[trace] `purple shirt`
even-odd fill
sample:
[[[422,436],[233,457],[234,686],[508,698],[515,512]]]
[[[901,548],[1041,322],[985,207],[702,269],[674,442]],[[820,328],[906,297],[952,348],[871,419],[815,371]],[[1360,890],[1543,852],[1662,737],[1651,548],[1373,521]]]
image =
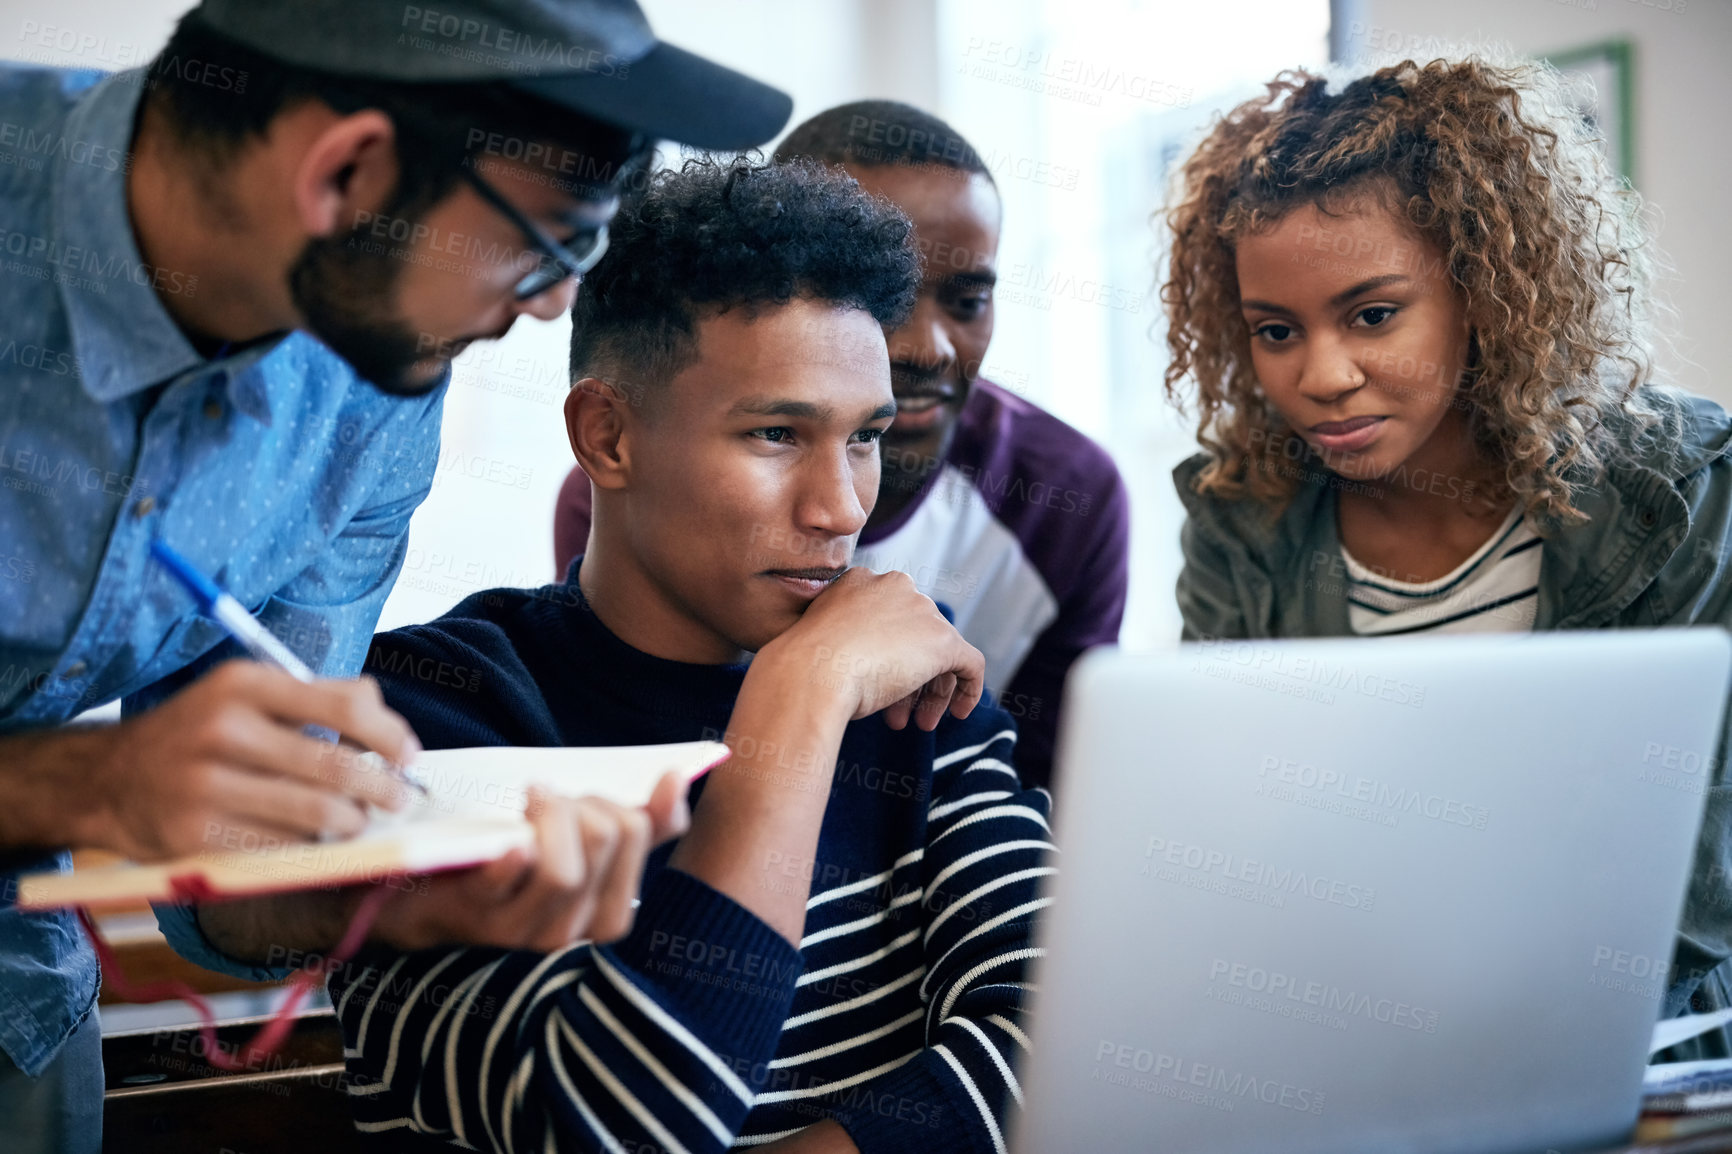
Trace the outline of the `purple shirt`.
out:
[[[893,568],[909,573],[923,592],[952,608],[959,631],[986,656],[988,685],[1000,689],[998,704],[1018,720],[1018,769],[1028,785],[1048,785],[1064,677],[1072,663],[1089,646],[1117,643],[1128,583],[1129,510],[1125,486],[1109,455],[1093,441],[1046,411],[982,379],[964,407],[948,454],[914,499],[892,522],[862,533],[854,562],[882,572]],[[575,467],[562,488],[555,514],[555,552],[561,573],[583,551],[590,523],[591,495],[587,477]]]

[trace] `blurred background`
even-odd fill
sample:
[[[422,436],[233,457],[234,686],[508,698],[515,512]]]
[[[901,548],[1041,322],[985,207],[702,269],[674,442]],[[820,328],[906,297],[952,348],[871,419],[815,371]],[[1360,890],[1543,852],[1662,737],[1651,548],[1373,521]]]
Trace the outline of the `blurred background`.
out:
[[[1662,292],[1676,310],[1663,370],[1675,382],[1732,406],[1732,364],[1711,333],[1732,314],[1732,228],[1722,204],[1732,171],[1731,2],[1720,0],[1374,0],[856,0],[641,0],[661,36],[783,87],[795,97],[794,123],[837,103],[871,97],[898,98],[935,111],[968,137],[993,168],[1006,205],[996,332],[985,374],[1085,431],[1110,449],[1133,490],[1133,564],[1124,643],[1146,649],[1176,640],[1179,505],[1168,473],[1192,448],[1192,432],[1163,400],[1156,222],[1171,169],[1209,120],[1286,67],[1363,69],[1409,55],[1422,60],[1479,46],[1549,58],[1592,79],[1610,154],[1650,201],[1660,247],[1672,264]],[[470,348],[455,366],[436,489],[414,519],[409,556],[380,628],[432,618],[468,593],[496,585],[536,585],[555,579],[550,526],[556,491],[572,463],[562,424],[568,324],[522,321],[505,342]],[[0,55],[66,67],[122,68],[144,62],[160,47],[189,0],[4,0]]]

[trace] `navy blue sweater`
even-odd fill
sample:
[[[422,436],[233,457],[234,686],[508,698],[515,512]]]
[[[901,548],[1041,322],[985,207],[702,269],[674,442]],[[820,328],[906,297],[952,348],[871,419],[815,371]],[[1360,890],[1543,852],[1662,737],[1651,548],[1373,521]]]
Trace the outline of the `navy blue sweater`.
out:
[[[1046,793],[1022,790],[1011,764],[1016,729],[1005,714],[982,703],[965,722],[947,718],[934,733],[890,730],[877,716],[847,726],[814,861],[769,862],[762,884],[810,892],[804,937],[798,951],[739,904],[652,855],[633,933],[611,946],[577,945],[552,954],[474,948],[403,953],[374,947],[330,981],[348,1046],[358,1124],[365,1131],[411,1130],[487,1149],[710,1151],[769,1140],[834,1116],[863,1151],[1004,1151],[1004,1113],[1021,1096],[1012,1069],[1026,1040],[1019,1025],[1032,928],[1050,851]],[[655,658],[629,647],[598,622],[574,582],[531,590],[495,590],[471,596],[439,620],[376,637],[366,665],[429,749],[489,745],[613,745],[713,739],[725,731],[746,667],[689,665]]]

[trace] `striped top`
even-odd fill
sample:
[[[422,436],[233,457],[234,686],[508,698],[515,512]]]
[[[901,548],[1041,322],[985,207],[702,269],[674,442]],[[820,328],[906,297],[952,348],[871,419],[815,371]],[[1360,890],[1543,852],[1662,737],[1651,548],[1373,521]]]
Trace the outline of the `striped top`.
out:
[[[1347,570],[1350,626],[1355,634],[1384,636],[1422,632],[1444,633],[1529,632],[1535,619],[1543,541],[1517,505],[1485,543],[1452,572],[1433,581],[1414,583],[1394,580],[1363,565],[1341,547]]]
[[[833,1116],[862,1151],[1004,1151],[1005,1112],[1021,1095],[1013,1071],[1026,1040],[1020,1023],[1033,926],[1051,848],[1046,793],[1022,790],[1011,764],[1015,727],[1002,712],[982,704],[967,721],[946,720],[934,734],[891,730],[876,716],[848,726],[814,861],[767,861],[764,886],[799,886],[810,894],[804,936],[798,951],[742,907],[653,854],[632,934],[611,946],[576,945],[552,954],[479,948],[404,953],[374,947],[330,978],[330,991],[345,1033],[352,1099],[362,1131],[415,1132],[486,1150],[713,1151],[768,1142]],[[473,596],[437,622],[377,637],[374,652],[389,703],[407,717],[429,748],[483,744],[618,744],[714,738],[726,725],[745,667],[694,666],[648,657],[613,637],[588,610],[575,584],[534,591],[499,590]],[[470,668],[474,690],[388,672],[420,667],[422,656]]]

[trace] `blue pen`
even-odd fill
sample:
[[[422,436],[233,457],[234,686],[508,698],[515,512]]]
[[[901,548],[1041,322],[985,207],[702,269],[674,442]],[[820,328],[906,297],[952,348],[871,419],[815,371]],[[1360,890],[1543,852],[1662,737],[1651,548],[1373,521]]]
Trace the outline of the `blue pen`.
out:
[[[242,604],[165,543],[159,539],[151,541],[151,555],[174,575],[195,599],[200,613],[217,621],[257,660],[286,672],[302,683],[313,683],[316,675],[295,654],[248,612]]]
[[[317,678],[314,672],[274,635],[246,610],[242,604],[160,539],[155,539],[150,544],[151,555],[173,575],[196,600],[200,613],[217,621],[253,657],[263,663],[286,672],[300,682],[311,683]],[[396,777],[426,797],[426,786],[398,770]]]

